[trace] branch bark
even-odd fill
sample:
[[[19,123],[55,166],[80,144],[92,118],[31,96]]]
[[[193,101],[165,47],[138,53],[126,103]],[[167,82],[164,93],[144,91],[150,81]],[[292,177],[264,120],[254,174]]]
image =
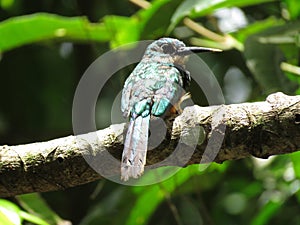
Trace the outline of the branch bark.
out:
[[[264,158],[274,155],[289,153],[300,150],[300,96],[288,96],[281,93],[276,93],[271,95],[263,102],[237,104],[205,107],[195,106],[187,107],[180,116],[175,118],[172,129],[163,135],[158,131],[153,132],[153,141],[163,137],[159,145],[155,147],[155,141],[149,145],[154,149],[148,151],[146,169],[150,169],[163,166],[184,166],[192,164],[214,162],[221,163],[226,160],[239,159],[252,156]],[[0,146],[0,196],[4,197],[33,192],[43,192],[63,189],[94,181],[104,177],[119,176],[120,164],[119,160],[122,155],[124,130],[126,130],[126,124],[115,124],[105,129],[82,135],[65,137],[49,141],[15,146]]]

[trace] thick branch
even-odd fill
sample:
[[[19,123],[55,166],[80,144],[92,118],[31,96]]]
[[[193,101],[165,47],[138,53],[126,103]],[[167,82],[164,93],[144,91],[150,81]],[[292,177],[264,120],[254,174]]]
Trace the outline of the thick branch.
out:
[[[253,156],[264,158],[273,155],[288,153],[300,150],[300,96],[287,96],[281,93],[277,93],[269,96],[265,102],[248,103],[240,104],[205,107],[194,106],[186,108],[182,114],[175,119],[172,130],[163,135],[156,131],[151,133],[156,141],[155,132],[158,137],[163,137],[160,145],[148,151],[147,165],[146,169],[168,165],[181,166],[198,163],[206,163],[212,161],[220,163],[226,160],[238,159]],[[90,182],[108,176],[119,176],[120,165],[119,161],[122,151],[123,136],[125,124],[112,125],[103,130],[83,135],[65,137],[45,142],[14,146],[0,146],[0,196],[10,196],[32,192],[42,192],[62,189]]]

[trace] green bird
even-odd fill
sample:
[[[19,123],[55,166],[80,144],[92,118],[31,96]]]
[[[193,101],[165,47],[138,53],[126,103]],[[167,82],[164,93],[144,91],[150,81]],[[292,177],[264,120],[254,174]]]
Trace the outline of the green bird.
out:
[[[182,42],[176,39],[170,38],[162,38],[155,41],[148,46],[141,61],[135,68],[125,82],[122,93],[121,106],[121,110],[124,117],[129,117],[130,120],[124,144],[124,148],[122,156],[121,167],[121,179],[126,181],[130,178],[137,178],[143,174],[146,161],[146,156],[148,145],[149,128],[150,120],[156,117],[166,118],[179,111],[179,107],[183,96],[186,96],[185,88],[188,86],[191,79],[190,74],[185,68],[185,62],[187,58],[191,53],[206,52],[216,52],[221,50],[201,47],[188,47]]]

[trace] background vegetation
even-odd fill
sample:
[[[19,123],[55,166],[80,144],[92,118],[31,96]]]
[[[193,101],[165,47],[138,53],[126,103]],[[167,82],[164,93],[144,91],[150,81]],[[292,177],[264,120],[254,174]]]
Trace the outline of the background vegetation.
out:
[[[220,48],[226,50],[220,54],[203,54],[202,57],[214,72],[223,90],[227,103],[234,103],[263,100],[267,94],[278,91],[293,95],[299,94],[300,72],[299,64],[300,28],[300,5],[298,0],[212,0],[156,0],[149,2],[78,0],[57,1],[51,0],[36,1],[0,0],[0,104],[0,144],[12,145],[47,140],[72,134],[72,100],[77,85],[83,73],[96,58],[110,49],[133,41],[155,39],[165,36],[177,37],[190,45],[200,45]],[[249,224],[253,225],[274,224],[300,224],[300,178],[299,153],[268,158],[268,160],[247,159],[229,162],[219,165],[213,164],[202,172],[197,165],[183,169],[167,181],[155,185],[143,187],[129,187],[103,180],[63,191],[39,194],[31,194],[0,200],[0,224],[27,224],[29,220],[34,224],[67,224],[66,219],[80,225],[119,224],[176,224],[180,225],[205,224]],[[122,88],[124,80],[130,72],[130,67],[116,75],[109,81],[99,97],[99,106],[97,110],[97,121],[99,129],[110,125],[111,103]],[[198,88],[193,82],[191,89],[194,102],[201,105],[208,104]]]

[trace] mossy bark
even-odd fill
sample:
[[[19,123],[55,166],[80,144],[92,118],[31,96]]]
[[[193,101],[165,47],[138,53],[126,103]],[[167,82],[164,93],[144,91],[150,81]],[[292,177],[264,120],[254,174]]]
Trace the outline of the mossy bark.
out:
[[[167,132],[160,145],[148,151],[147,160],[148,169],[167,165],[183,167],[190,164],[215,162],[220,163],[226,160],[239,159],[252,156],[264,158],[274,155],[289,153],[300,150],[300,96],[288,96],[281,93],[271,94],[264,102],[259,102],[217,106],[203,107],[196,106],[187,107],[180,116],[175,118],[172,129],[167,129]],[[0,196],[4,197],[33,192],[43,192],[63,189],[94,181],[103,177],[115,175],[119,176],[120,166],[119,160],[121,156],[123,147],[123,138],[126,128],[126,124],[117,124],[96,132],[77,136],[70,136],[49,141],[15,146],[0,146]]]

